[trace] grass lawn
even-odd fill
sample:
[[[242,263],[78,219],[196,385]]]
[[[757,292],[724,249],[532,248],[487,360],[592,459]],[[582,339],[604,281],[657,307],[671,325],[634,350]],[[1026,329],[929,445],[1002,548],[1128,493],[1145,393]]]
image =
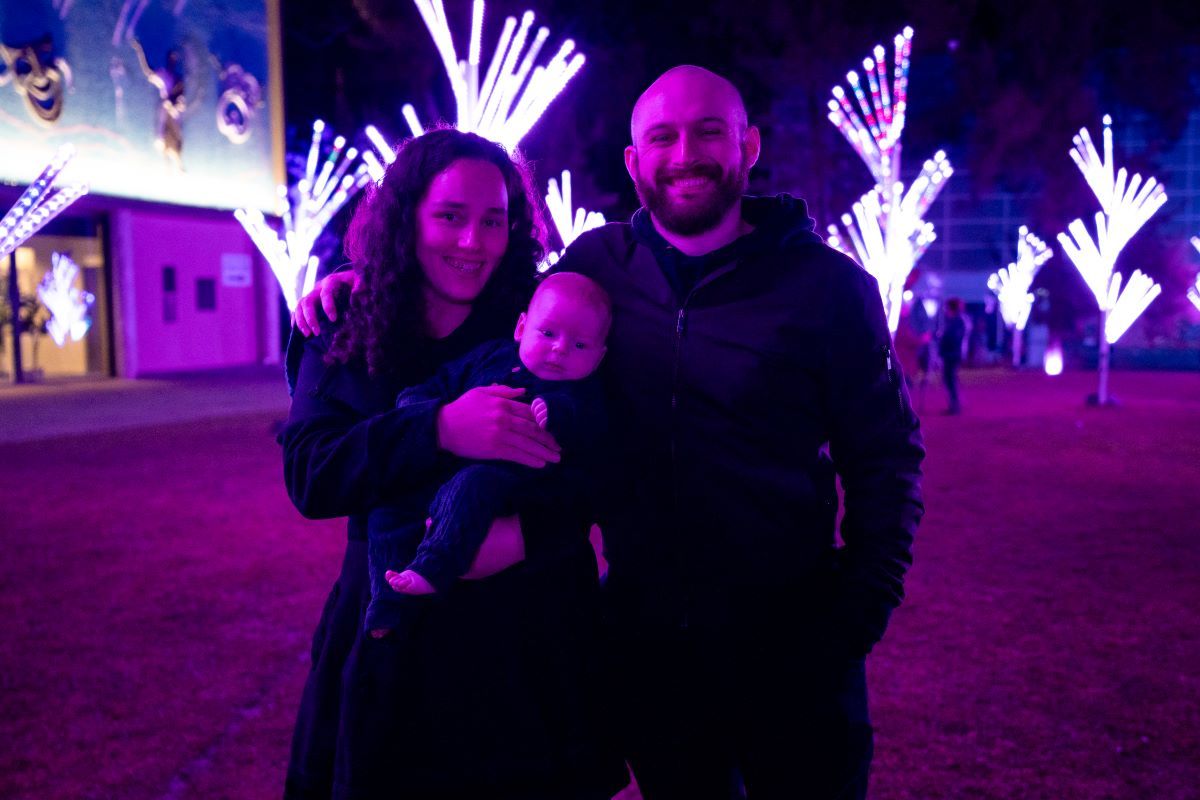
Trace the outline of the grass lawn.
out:
[[[942,417],[937,386],[926,393],[927,516],[919,535],[906,601],[869,663],[877,744],[871,796],[882,800],[950,798],[1138,798],[1166,800],[1198,797],[1200,766],[1200,374],[1116,373],[1112,382],[1122,407],[1098,410],[1082,405],[1094,375],[966,374],[963,417]],[[270,798],[279,796],[294,710],[307,667],[309,636],[341,558],[342,524],[301,520],[285,496],[270,416],[250,416],[2,446],[0,473],[0,798],[39,800],[98,798]]]

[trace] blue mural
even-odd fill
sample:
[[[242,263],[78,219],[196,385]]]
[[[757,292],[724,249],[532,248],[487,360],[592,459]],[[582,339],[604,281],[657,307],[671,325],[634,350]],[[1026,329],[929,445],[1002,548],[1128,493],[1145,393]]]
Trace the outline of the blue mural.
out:
[[[0,179],[21,184],[32,180],[61,144],[72,143],[78,148],[69,180],[89,182],[93,193],[177,204],[217,208],[253,207],[270,212],[276,203],[270,111],[267,0],[0,0]]]

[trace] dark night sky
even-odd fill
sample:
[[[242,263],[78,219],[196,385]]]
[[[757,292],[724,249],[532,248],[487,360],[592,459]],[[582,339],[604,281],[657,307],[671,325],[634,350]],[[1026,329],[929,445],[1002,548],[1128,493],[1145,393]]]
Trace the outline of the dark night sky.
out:
[[[488,4],[484,35],[485,60],[505,16],[532,8],[552,32],[546,48],[552,54],[564,37],[573,37],[589,62],[523,144],[542,181],[570,166],[582,203],[619,217],[637,205],[621,162],[632,100],[658,73],[677,63],[697,63],[727,75],[743,90],[752,119],[764,128],[764,152],[751,189],[792,191],[808,198],[816,213],[842,208],[862,191],[868,174],[824,115],[830,89],[879,42],[887,44],[905,23],[916,27],[905,148],[909,170],[942,146],[978,192],[998,188],[1042,192],[1046,200],[1034,212],[1047,230],[1090,209],[1076,206],[1079,193],[1056,189],[1079,182],[1074,166],[1063,156],[1080,125],[1096,125],[1102,113],[1146,115],[1150,143],[1142,158],[1148,165],[1181,134],[1188,110],[1200,108],[1200,4],[1065,0],[1053,3],[929,0],[806,4],[797,0],[713,0],[704,4],[622,0],[591,4],[559,0],[495,0]],[[432,43],[411,0],[283,0],[287,120],[301,148],[312,119],[320,115],[346,134],[371,121],[396,137],[406,130],[398,109],[412,101],[424,122],[452,107],[450,90]],[[458,48],[465,50],[471,0],[444,0]]]

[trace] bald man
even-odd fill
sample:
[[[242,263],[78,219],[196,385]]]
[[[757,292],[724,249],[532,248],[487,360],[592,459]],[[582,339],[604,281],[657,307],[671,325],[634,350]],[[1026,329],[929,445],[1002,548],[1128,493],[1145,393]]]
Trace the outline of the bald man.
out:
[[[679,66],[656,79],[635,104],[625,162],[643,205],[628,224],[612,224],[579,237],[555,268],[589,275],[608,291],[615,307],[604,379],[616,456],[608,476],[601,522],[609,565],[606,592],[622,743],[646,800],[726,800],[744,793],[751,798],[864,798],[873,743],[867,711],[864,657],[882,635],[890,613],[900,602],[912,541],[923,508],[919,488],[923,446],[872,276],[819,239],[802,199],[743,196],[762,144],[734,85],[699,66]],[[844,547],[836,548],[837,474],[845,490]]]

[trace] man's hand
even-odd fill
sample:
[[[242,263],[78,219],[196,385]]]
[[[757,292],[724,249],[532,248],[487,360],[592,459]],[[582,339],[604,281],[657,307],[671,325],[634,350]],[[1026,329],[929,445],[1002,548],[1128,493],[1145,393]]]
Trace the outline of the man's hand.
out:
[[[542,397],[535,397],[530,406],[533,416],[539,427],[543,430],[547,430],[548,420],[548,406]]]
[[[474,460],[504,460],[535,468],[560,461],[560,447],[551,435],[539,426],[530,407],[513,399],[524,394],[524,389],[493,385],[472,389],[439,410],[437,417],[437,437],[440,448],[463,458]]]
[[[312,291],[300,299],[292,316],[293,322],[304,336],[313,336],[320,333],[319,323],[318,304],[330,321],[336,321],[338,296],[347,291],[356,292],[361,290],[361,282],[357,273],[351,270],[329,274],[316,284]]]

